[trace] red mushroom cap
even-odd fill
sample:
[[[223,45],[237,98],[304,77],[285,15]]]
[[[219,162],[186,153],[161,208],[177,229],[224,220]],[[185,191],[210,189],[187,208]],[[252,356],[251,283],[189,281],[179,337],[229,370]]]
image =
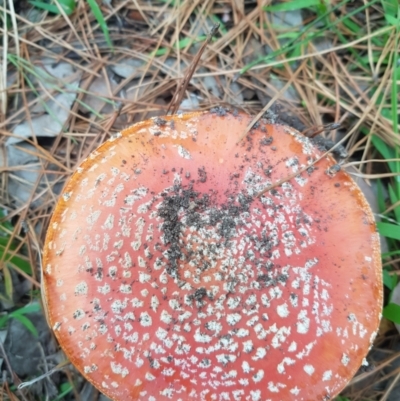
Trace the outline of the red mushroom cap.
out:
[[[220,109],[213,113],[197,113],[153,119],[134,125],[99,147],[74,173],[58,203],[51,221],[44,250],[44,288],[50,322],[61,345],[72,362],[96,387],[114,400],[327,400],[336,395],[356,372],[372,343],[379,323],[382,300],[382,289],[379,240],[371,211],[360,190],[346,173],[337,169],[330,155],[310,166],[322,153],[306,138],[290,127],[261,119],[242,141],[237,141],[251,120],[249,116]],[[261,190],[307,166],[308,170],[257,198]]]

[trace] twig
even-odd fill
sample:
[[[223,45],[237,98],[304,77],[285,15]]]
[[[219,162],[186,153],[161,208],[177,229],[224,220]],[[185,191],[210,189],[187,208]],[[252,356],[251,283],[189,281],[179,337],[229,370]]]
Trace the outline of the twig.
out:
[[[312,138],[324,132],[335,130],[341,127],[341,123],[340,122],[338,123],[330,123],[332,124],[314,126],[310,127],[303,131],[301,133],[305,136]]]
[[[194,73],[198,63],[203,53],[207,46],[211,41],[213,37],[216,33],[220,25],[216,23],[212,28],[207,38],[199,50],[189,67],[186,73],[181,82],[178,86],[176,91],[171,101],[167,110],[167,115],[171,110],[171,114],[175,114],[178,109],[181,102],[183,98],[188,85]]]
[[[297,69],[286,83],[279,91],[263,108],[250,122],[240,136],[237,142],[238,143],[244,139],[250,130],[253,126],[255,124],[280,96],[293,82],[303,68],[305,64],[305,62],[303,62]]]
[[[53,374],[57,372],[62,370],[62,369],[70,364],[70,360],[65,360],[53,368],[49,370],[45,373],[31,380],[24,382],[20,383],[17,388],[20,390],[26,387],[32,386],[34,384],[44,379],[48,378]],[[47,368],[47,364],[46,362],[46,366]]]
[[[357,126],[358,125],[354,126],[352,130],[348,133],[339,141],[327,151],[322,154],[321,156],[311,163],[298,171],[283,178],[270,186],[259,192],[256,196],[256,197],[260,197],[261,196],[265,193],[281,185],[286,182],[287,182],[306,171],[308,169],[316,164],[344,142],[346,140],[350,137],[357,127]]]
[[[0,340],[0,350],[2,354],[8,370],[12,378],[14,384],[18,386],[21,382],[17,375],[16,374],[13,370],[9,361],[2,342]],[[28,401],[24,394],[23,393],[19,388],[18,391],[19,395],[23,398],[24,401]]]

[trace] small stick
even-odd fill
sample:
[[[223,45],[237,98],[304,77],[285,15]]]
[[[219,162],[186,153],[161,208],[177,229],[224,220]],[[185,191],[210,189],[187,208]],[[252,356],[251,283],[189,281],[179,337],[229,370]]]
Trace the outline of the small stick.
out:
[[[335,130],[341,127],[341,123],[329,123],[331,124],[324,125],[312,126],[301,132],[304,136],[311,138],[315,137],[317,135],[322,133],[322,132]]]
[[[48,378],[54,373],[62,370],[63,368],[71,363],[69,360],[66,360],[60,363],[55,367],[43,374],[31,380],[25,382],[21,382],[17,387],[19,391],[20,390],[26,387],[29,387],[41,380]]]
[[[325,156],[323,155],[318,159],[311,164],[304,167],[298,171],[283,178],[284,179],[279,180],[273,184],[259,192],[256,195],[257,198],[262,196],[265,193],[283,184],[284,183],[289,181],[305,171],[319,161]]]
[[[306,171],[309,168],[313,166],[329,154],[335,149],[340,146],[343,142],[349,138],[352,133],[353,129],[352,131],[348,132],[343,138],[328,150],[321,155],[321,156],[311,163],[298,171],[283,178],[266,188],[256,194],[255,197],[257,198],[261,196],[267,192],[281,185],[286,182],[287,182]],[[331,125],[338,124],[336,123],[332,123],[334,124],[329,124]]]
[[[168,107],[167,113],[168,115],[171,110],[171,114],[175,114],[178,109],[181,102],[183,98],[188,85],[193,75],[203,53],[208,44],[210,43],[213,37],[216,33],[220,25],[221,24],[216,23],[212,28],[207,38],[201,47],[188,68],[186,73],[181,82],[178,86],[176,91]]]
[[[6,353],[2,342],[0,340],[0,351],[4,360],[6,367],[6,368],[9,372],[11,376],[13,383],[14,384],[18,386],[21,382],[21,381],[12,368]],[[28,401],[23,392],[18,389],[18,394],[19,394],[24,401]]]

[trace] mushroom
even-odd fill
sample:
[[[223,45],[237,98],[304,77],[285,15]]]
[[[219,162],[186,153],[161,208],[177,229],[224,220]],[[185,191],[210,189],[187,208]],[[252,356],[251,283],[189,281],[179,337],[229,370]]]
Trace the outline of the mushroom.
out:
[[[51,219],[44,248],[43,282],[50,323],[60,344],[70,360],[87,379],[113,400],[328,400],[338,394],[362,363],[374,339],[379,322],[382,303],[380,247],[372,213],[362,193],[345,171],[337,170],[335,160],[328,154],[315,163],[323,154],[309,139],[290,127],[261,119],[242,141],[237,142],[251,120],[248,115],[219,108],[212,111],[170,116],[144,121],[126,129],[103,144],[82,163],[68,183]],[[282,180],[298,172],[290,181]]]

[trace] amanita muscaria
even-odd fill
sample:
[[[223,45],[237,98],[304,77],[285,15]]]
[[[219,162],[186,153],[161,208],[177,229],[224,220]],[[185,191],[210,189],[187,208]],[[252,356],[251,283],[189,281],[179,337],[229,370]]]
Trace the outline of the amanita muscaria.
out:
[[[311,167],[322,153],[306,138],[290,127],[261,119],[242,141],[237,141],[251,120],[248,115],[217,110],[151,119],[132,126],[103,144],[84,161],[73,175],[57,205],[49,227],[44,250],[44,289],[51,326],[67,356],[89,381],[114,400],[328,400],[339,392],[358,369],[373,341],[379,322],[382,300],[382,289],[379,240],[370,208],[359,189],[345,172],[332,167],[337,163],[329,154]],[[308,170],[258,197],[262,190],[309,165]]]

